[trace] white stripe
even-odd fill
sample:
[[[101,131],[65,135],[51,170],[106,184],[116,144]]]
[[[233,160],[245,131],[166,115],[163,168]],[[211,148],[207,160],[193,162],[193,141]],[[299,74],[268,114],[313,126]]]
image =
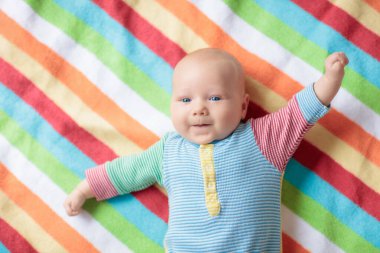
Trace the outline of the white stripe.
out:
[[[260,32],[248,24],[233,12],[223,1],[217,0],[210,0],[206,1],[198,0],[191,1],[209,18],[217,24],[246,50],[258,56],[269,63],[273,65],[289,76],[303,85],[308,85],[318,80],[322,74],[312,66],[295,56],[275,41]],[[380,116],[344,89],[340,89],[332,104],[335,109],[351,120],[355,122],[368,132],[380,140],[380,126]]]
[[[285,206],[283,205],[281,206],[282,216],[282,221],[286,221],[282,225],[283,231],[292,238],[300,244],[306,249],[314,253],[323,253],[327,252],[332,253],[341,253],[345,252],[325,237],[325,236],[300,218]]]
[[[122,81],[97,59],[97,57],[77,43],[56,27],[46,21],[34,12],[33,9],[21,0],[2,0],[0,3],[0,9],[17,22],[21,26],[32,34],[38,40],[47,46],[72,65],[86,75],[86,77],[119,106],[131,116],[155,134],[161,136],[167,132],[174,130],[170,118],[154,108]]]
[[[83,210],[79,216],[73,217],[69,217],[64,210],[63,203],[67,195],[33,164],[27,159],[0,134],[0,161],[25,185],[44,202],[60,217],[77,231],[93,245],[102,252],[131,252],[127,247],[116,238],[107,230],[100,225],[97,221],[92,218],[90,214]],[[49,193],[47,195],[47,188]]]

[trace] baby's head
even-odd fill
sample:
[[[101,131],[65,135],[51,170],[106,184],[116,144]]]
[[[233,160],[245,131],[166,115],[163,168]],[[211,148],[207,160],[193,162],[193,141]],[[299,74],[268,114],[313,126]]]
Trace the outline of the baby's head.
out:
[[[186,56],[176,65],[173,76],[173,87],[171,103],[171,108],[172,120],[175,128],[179,134],[191,142],[199,144],[205,144],[213,142],[215,140],[221,140],[227,137],[236,129],[240,122],[246,116],[249,100],[249,96],[245,93],[244,78],[244,73],[240,64],[233,56],[219,49],[200,49]]]

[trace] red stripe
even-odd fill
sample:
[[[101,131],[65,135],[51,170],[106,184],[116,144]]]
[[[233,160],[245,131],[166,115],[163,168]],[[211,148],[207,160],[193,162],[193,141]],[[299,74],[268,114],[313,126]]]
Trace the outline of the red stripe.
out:
[[[119,195],[117,191],[111,182],[108,176],[106,171],[105,164],[103,164],[96,167],[86,170],[86,178],[92,192],[98,201],[108,199],[116,196]]]
[[[157,194],[156,191],[160,191],[155,187],[149,187],[147,189],[133,193],[134,196],[141,201],[141,199],[145,199],[148,198],[145,196],[153,196],[150,198],[154,198],[154,201],[147,201],[150,199],[147,199],[148,200],[144,202],[144,204],[147,208],[158,216],[164,221],[167,223],[168,221],[168,201],[167,197],[163,193]]]
[[[90,157],[97,163],[102,163],[112,158],[116,157],[115,153],[85,130],[82,128],[57,106],[29,80],[27,79],[19,72],[10,65],[1,59],[0,60],[0,80],[10,89],[28,104],[32,107],[48,122],[49,122],[54,129],[80,149],[85,154]]]
[[[139,40],[146,45],[155,53],[163,59],[173,67],[174,67],[176,63],[186,55],[186,52],[175,43],[168,38],[153,26],[151,25],[142,17],[129,6],[121,0],[95,0],[93,1],[112,17],[127,29]]]
[[[2,219],[0,217],[0,240],[2,243],[10,252],[15,253],[33,253],[37,252],[29,243],[29,242],[22,237],[17,231]]]
[[[55,130],[74,144],[85,154],[98,163],[102,163],[113,159],[117,157],[113,151],[86,131],[79,126],[36,87],[31,81],[27,79],[20,73],[10,65],[1,59],[0,60],[0,78],[1,82],[37,111],[46,121],[50,123]],[[132,193],[142,204],[152,212],[165,221],[167,221],[168,211],[167,197],[155,187],[150,188],[139,193]],[[160,209],[156,207],[160,205]]]
[[[340,192],[375,218],[380,221],[380,195],[366,185],[356,177],[347,171],[333,160],[329,156],[325,155],[309,142],[302,142],[298,150],[294,156],[295,159],[306,167],[309,168],[319,176],[326,181]]]
[[[380,37],[371,31],[361,24],[354,18],[341,9],[326,0],[313,1],[307,0],[293,0],[294,4],[295,3],[315,17],[326,24],[332,27],[346,38],[359,47],[371,55],[378,60],[380,60]]]
[[[380,221],[380,195],[373,190],[356,177],[346,170],[325,154],[309,142],[305,140],[302,141],[293,158],[310,170],[314,172],[324,180],[334,187],[338,191],[360,207],[373,217]],[[253,118],[261,117],[267,114],[267,112],[257,105],[250,102],[248,113],[248,117],[255,117]]]
[[[285,233],[283,231],[282,236],[282,243],[283,253],[308,253],[309,251],[304,248],[298,243]]]
[[[303,117],[295,97],[289,101],[287,106],[276,112],[254,120],[252,121],[252,125],[256,140],[259,148],[266,158],[270,162],[281,172],[285,169],[286,164],[297,148],[305,133],[311,126]]]

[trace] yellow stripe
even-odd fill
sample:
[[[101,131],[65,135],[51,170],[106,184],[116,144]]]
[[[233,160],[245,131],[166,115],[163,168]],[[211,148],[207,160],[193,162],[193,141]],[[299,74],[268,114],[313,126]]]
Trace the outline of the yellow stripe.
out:
[[[67,252],[65,248],[64,248],[47,233],[43,229],[40,225],[33,220],[25,211],[20,208],[6,195],[0,190],[0,217],[1,217],[24,237],[31,245],[34,248],[39,252]]]
[[[118,132],[115,128],[101,117],[86,106],[81,99],[61,82],[48,72],[36,61],[17,47],[10,43],[7,39],[0,35],[0,55],[9,63],[37,86],[41,90],[59,107],[75,121],[80,126],[92,134],[102,142],[110,147],[113,151],[119,155],[141,151],[141,149],[123,135]]]
[[[191,52],[201,48],[210,47],[205,41],[186,26],[182,21],[178,19],[170,12],[163,8],[160,4],[155,1],[122,0],[127,4],[135,10],[139,14],[147,20],[152,24],[154,24],[154,27],[163,33],[167,37],[171,40],[177,43],[181,48],[187,52]]]
[[[214,162],[213,151],[213,144],[207,144],[203,145],[200,145],[199,151],[200,157],[201,167],[203,176],[204,186],[205,200],[206,206],[211,217],[212,216],[217,216],[220,211],[220,203],[218,197],[216,186],[216,178]]]
[[[380,36],[380,16],[378,12],[366,3],[362,1],[348,0],[350,1],[344,0],[329,0],[330,2],[343,10],[349,14],[368,29],[370,30],[377,35]]]

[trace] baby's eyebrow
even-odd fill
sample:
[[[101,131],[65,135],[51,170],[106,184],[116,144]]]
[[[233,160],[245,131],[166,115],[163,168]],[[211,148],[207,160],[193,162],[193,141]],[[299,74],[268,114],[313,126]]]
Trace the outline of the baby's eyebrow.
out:
[[[191,96],[189,95],[184,94],[182,95],[177,95],[171,96],[176,100],[180,100],[186,98],[191,98]]]

